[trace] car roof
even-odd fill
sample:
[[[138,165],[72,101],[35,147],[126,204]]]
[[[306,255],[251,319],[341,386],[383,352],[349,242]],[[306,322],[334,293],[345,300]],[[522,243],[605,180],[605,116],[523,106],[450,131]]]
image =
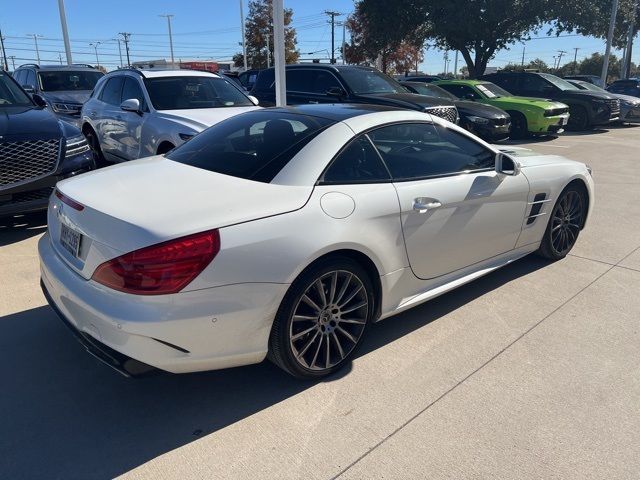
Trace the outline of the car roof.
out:
[[[207,76],[215,78],[221,78],[221,76],[212,72],[196,70],[177,69],[179,70],[171,69],[165,70],[135,70],[138,72],[145,78],[179,77],[198,77]]]
[[[19,66],[16,70],[24,68],[34,68],[38,70],[57,71],[99,71],[99,70],[90,65],[77,64],[67,65],[45,65],[29,64],[25,64]]]
[[[491,82],[483,80],[467,79],[443,79],[433,83],[435,84],[433,85],[438,85],[442,83],[456,84],[471,85],[476,85],[480,84],[491,83]]]
[[[327,70],[339,72],[342,71],[364,70],[367,71],[378,71],[375,68],[366,66],[356,65],[341,65],[333,64],[311,63],[302,63],[296,64],[286,65],[286,69],[310,68]],[[274,70],[274,67],[272,67],[266,70]]]

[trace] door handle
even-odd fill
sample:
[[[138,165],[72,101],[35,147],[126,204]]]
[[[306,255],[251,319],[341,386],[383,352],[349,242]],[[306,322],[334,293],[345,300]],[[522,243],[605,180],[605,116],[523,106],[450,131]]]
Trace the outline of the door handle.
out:
[[[430,210],[433,210],[442,207],[442,203],[435,199],[422,197],[414,198],[413,210],[419,213],[423,214]]]

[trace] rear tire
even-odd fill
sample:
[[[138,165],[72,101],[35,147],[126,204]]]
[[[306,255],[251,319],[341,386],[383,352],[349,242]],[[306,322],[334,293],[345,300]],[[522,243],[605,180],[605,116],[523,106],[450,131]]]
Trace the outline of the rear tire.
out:
[[[570,107],[569,113],[570,113],[567,129],[574,131],[582,131],[587,130],[591,127],[587,110],[583,107],[579,105],[575,105]]]
[[[575,185],[570,185],[562,192],[552,210],[545,233],[537,253],[543,257],[555,261],[564,258],[571,250],[575,244],[584,223],[586,212],[586,202],[585,193],[582,189]]]
[[[521,113],[516,111],[507,111],[511,117],[511,127],[510,138],[515,139],[527,139],[530,135],[528,128],[528,123],[525,116]]]
[[[84,134],[93,156],[96,168],[101,168],[108,165],[101,150],[101,148],[96,134],[90,126],[85,130]]]
[[[286,294],[276,314],[269,341],[269,359],[294,377],[306,379],[322,378],[343,367],[355,352],[375,311],[374,287],[366,271],[357,262],[347,257],[337,256],[324,259],[306,269],[293,283]]]

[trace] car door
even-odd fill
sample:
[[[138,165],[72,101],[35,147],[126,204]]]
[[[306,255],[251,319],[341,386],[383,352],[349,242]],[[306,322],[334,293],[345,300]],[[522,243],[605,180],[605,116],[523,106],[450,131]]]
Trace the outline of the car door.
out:
[[[458,270],[514,249],[520,234],[525,213],[529,188],[527,179],[515,169],[512,176],[495,171],[495,153],[467,135],[431,123],[400,123],[379,128],[367,134],[380,153],[392,176],[399,200],[402,228],[409,262],[415,275],[423,279],[432,279]]]
[[[122,111],[120,107],[124,79],[122,75],[118,75],[108,79],[100,94],[99,101],[88,113],[93,122],[103,154],[113,161],[119,161],[123,159],[123,155],[120,149],[120,144],[119,137],[122,133]]]
[[[121,111],[122,123],[123,129],[120,135],[116,139],[119,144],[118,150],[126,160],[132,160],[140,157],[142,130],[147,108],[145,98],[141,87],[139,81],[135,78],[127,76],[124,80],[121,99],[123,101],[133,99],[137,99],[140,104],[140,112]]]
[[[539,75],[531,74],[521,75],[519,88],[521,96],[543,98],[557,98],[560,91],[553,85]]]

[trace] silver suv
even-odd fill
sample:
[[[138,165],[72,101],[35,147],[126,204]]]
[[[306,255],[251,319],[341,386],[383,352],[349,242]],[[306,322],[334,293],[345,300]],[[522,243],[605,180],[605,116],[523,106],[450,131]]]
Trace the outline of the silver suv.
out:
[[[259,108],[257,99],[248,95],[232,82],[218,75],[207,72],[184,70],[149,70],[123,69],[109,73],[99,81],[90,98],[83,107],[81,112],[82,130],[88,141],[97,163],[102,166],[106,162],[120,162],[165,153],[188,140],[196,134],[210,126],[234,115]]]

